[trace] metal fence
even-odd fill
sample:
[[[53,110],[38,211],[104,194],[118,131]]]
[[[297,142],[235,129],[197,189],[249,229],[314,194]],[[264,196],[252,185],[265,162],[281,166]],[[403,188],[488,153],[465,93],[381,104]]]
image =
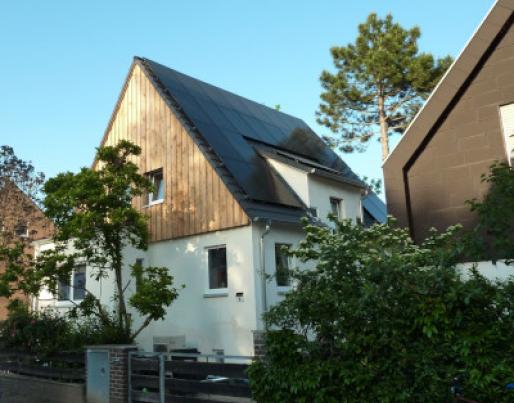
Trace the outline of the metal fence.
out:
[[[252,357],[174,353],[152,353],[130,352],[129,357],[129,403],[184,403],[231,402],[251,402],[251,394],[247,374],[247,369],[253,358]]]

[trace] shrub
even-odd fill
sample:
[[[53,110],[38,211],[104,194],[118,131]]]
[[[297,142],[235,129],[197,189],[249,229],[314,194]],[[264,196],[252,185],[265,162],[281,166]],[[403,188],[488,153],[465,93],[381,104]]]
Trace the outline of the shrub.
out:
[[[441,402],[450,400],[450,380],[460,374],[467,395],[481,401],[512,401],[513,397],[506,394],[505,385],[514,380],[514,284],[510,281],[500,284],[490,282],[473,269],[465,280],[455,265],[462,248],[454,239],[455,227],[440,235],[435,234],[419,246],[414,244],[406,231],[390,224],[378,225],[366,230],[349,222],[339,222],[334,232],[327,228],[306,226],[307,237],[293,253],[303,261],[315,260],[316,268],[308,271],[293,270],[292,277],[296,288],[264,316],[269,330],[265,336],[267,355],[251,366],[249,373],[254,398],[259,402]]]
[[[24,305],[18,305],[10,310],[8,319],[0,327],[0,344],[2,349],[10,351],[36,354],[41,356],[50,355],[62,351],[80,350],[86,345],[119,343],[120,337],[116,331],[100,324],[98,320],[91,318],[79,320],[60,315],[50,309],[39,312],[30,312]]]

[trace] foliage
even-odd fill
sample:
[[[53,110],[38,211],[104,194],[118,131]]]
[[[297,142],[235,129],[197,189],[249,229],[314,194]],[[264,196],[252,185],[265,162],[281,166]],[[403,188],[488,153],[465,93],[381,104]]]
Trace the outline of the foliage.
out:
[[[132,199],[154,189],[146,177],[138,173],[138,167],[130,160],[142,152],[139,147],[127,141],[121,141],[118,145],[99,148],[97,155],[97,169],[83,168],[77,173],[66,172],[48,180],[44,187],[45,195],[44,204],[47,216],[54,221],[56,229],[54,237],[55,248],[41,253],[36,260],[12,249],[6,271],[0,277],[0,296],[11,296],[15,291],[12,286],[13,282],[21,284],[25,291],[36,294],[44,287],[56,294],[60,279],[69,279],[75,266],[85,262],[94,280],[107,279],[115,283],[114,304],[114,313],[109,311],[93,293],[86,292],[86,298],[71,311],[73,318],[95,316],[104,328],[109,330],[111,337],[124,342],[130,342],[154,320],[163,319],[168,306],[177,298],[178,294],[167,268],[149,267],[142,268],[139,276],[140,286],[128,301],[130,306],[144,318],[138,328],[133,329],[131,315],[128,309],[126,291],[133,277],[123,274],[123,254],[126,248],[146,249],[148,244],[147,218],[132,206]],[[18,264],[23,259],[30,259],[30,264]]]
[[[393,223],[374,226],[367,230],[346,221],[336,223],[336,230],[310,225],[306,227],[307,237],[293,254],[303,261],[315,261],[317,266],[312,270],[292,270],[294,289],[265,315],[268,331],[265,337],[266,355],[250,367],[250,379],[255,399],[260,402],[418,402],[441,402],[450,400],[449,385],[453,376],[460,375],[467,395],[482,401],[513,401],[506,394],[505,385],[514,379],[514,281],[498,284],[490,282],[473,269],[465,280],[455,265],[462,248],[455,238],[456,227],[441,234],[435,233],[421,245],[414,244],[406,230],[397,228]]]
[[[378,195],[382,194],[382,180],[377,178],[369,178],[366,176],[362,176],[361,179],[366,185],[369,190],[372,191]]]
[[[482,175],[482,182],[489,184],[489,190],[482,200],[474,199],[468,202],[472,211],[476,212],[479,218],[479,222],[472,235],[472,250],[476,252],[474,257],[479,258],[502,258],[507,259],[507,263],[512,263],[514,259],[514,169],[505,162],[497,162],[490,167],[490,171],[486,174]]]
[[[51,355],[59,352],[77,350],[81,349],[86,345],[110,343],[116,342],[111,333],[92,318],[86,321],[73,321],[53,311],[30,312],[25,305],[20,305],[15,309],[11,309],[8,319],[0,325],[0,344],[4,350],[41,355]]]
[[[319,123],[329,128],[335,135],[326,137],[327,142],[345,152],[362,151],[366,148],[366,143],[379,132],[383,160],[389,153],[389,137],[395,133],[402,133],[421,105],[452,61],[449,56],[435,61],[433,55],[419,52],[417,42],[420,36],[420,29],[416,27],[407,30],[393,20],[393,16],[389,15],[382,19],[372,12],[365,22],[359,25],[359,34],[355,42],[344,47],[332,47],[331,52],[336,72],[323,71],[320,78],[323,90],[321,101],[317,114]]]

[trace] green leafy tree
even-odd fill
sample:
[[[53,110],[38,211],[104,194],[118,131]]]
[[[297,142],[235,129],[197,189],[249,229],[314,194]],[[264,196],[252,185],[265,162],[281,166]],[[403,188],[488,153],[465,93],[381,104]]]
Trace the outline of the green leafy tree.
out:
[[[332,47],[331,52],[336,72],[323,71],[320,78],[322,86],[321,103],[317,112],[318,122],[331,130],[334,135],[325,137],[328,143],[344,152],[363,151],[371,138],[378,136],[381,143],[383,160],[389,155],[389,138],[394,133],[402,133],[421,105],[453,60],[449,56],[435,61],[433,55],[419,52],[417,43],[421,32],[417,26],[408,30],[392,20],[393,16],[389,15],[382,19],[372,12],[363,24],[358,25],[359,34],[355,42],[344,47]]]
[[[249,373],[254,398],[259,402],[450,402],[450,382],[454,376],[460,375],[467,396],[483,401],[505,402],[513,401],[504,386],[514,379],[514,282],[510,281],[501,284],[491,283],[473,269],[465,279],[455,265],[462,248],[455,240],[455,227],[442,234],[434,234],[421,245],[414,244],[406,230],[397,228],[393,223],[374,226],[367,230],[346,221],[337,223],[336,230],[311,225],[306,227],[307,237],[293,253],[302,261],[317,262],[313,270],[294,270],[291,275],[294,288],[282,302],[272,307],[265,317],[269,331],[265,335],[266,355],[251,366]]]
[[[489,190],[482,200],[474,199],[468,202],[472,211],[478,213],[479,223],[468,238],[471,242],[470,255],[477,259],[505,259],[508,264],[514,264],[514,169],[505,162],[497,162],[490,167],[490,171],[482,176],[482,182],[489,185]]]
[[[30,264],[19,264],[20,260],[30,258],[13,250],[7,270],[0,277],[0,292],[7,296],[12,291],[11,284],[15,281],[29,293],[37,294],[43,286],[57,294],[59,280],[68,279],[77,263],[86,263],[94,280],[107,279],[114,281],[114,312],[109,311],[94,294],[87,292],[83,301],[75,307],[71,314],[97,317],[105,327],[112,329],[117,342],[130,342],[153,321],[163,319],[166,314],[166,308],[178,297],[178,291],[173,285],[173,278],[166,267],[147,267],[133,266],[128,277],[123,270],[123,252],[128,247],[146,250],[148,243],[148,233],[147,218],[131,205],[133,198],[153,189],[149,180],[138,172],[138,167],[129,159],[140,154],[141,148],[127,141],[121,141],[118,145],[99,148],[97,153],[98,169],[82,168],[79,173],[62,173],[48,180],[44,187],[45,196],[44,203],[46,214],[55,222],[54,249],[46,251]],[[134,329],[128,305],[137,311],[142,318],[142,323]],[[128,298],[126,294],[128,284],[137,278],[139,283],[135,293]]]

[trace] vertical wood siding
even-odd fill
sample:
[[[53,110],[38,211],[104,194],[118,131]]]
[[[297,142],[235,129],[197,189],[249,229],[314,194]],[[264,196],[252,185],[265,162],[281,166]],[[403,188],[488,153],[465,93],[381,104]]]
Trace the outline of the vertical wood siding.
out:
[[[139,197],[134,200],[134,205],[148,216],[151,241],[158,241],[230,228],[249,224],[248,218],[206,158],[142,70],[136,63],[129,76],[125,89],[105,138],[105,145],[114,145],[124,138],[142,147],[142,155],[134,160],[143,173],[162,168],[165,182],[165,198],[162,204],[145,207],[143,198]]]

